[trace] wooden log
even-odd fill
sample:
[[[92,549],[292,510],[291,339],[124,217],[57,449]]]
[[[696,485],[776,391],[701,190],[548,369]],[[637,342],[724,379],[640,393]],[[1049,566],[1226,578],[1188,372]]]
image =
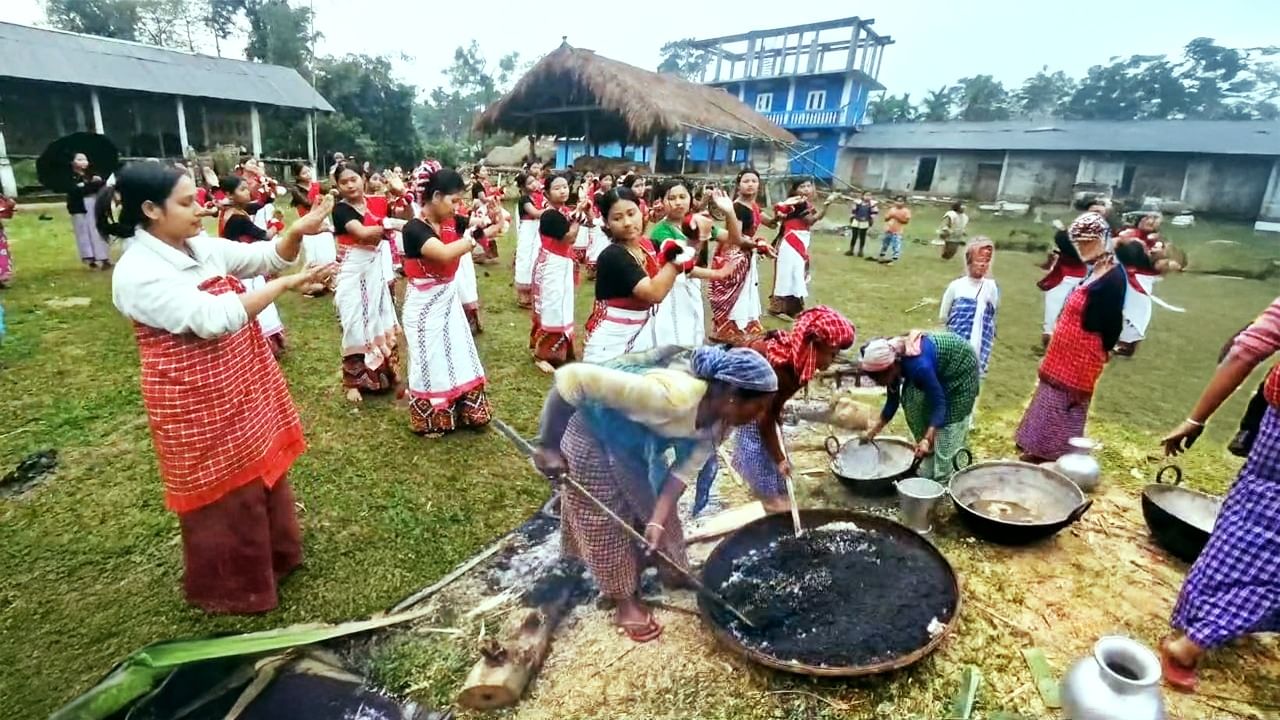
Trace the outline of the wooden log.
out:
[[[509,707],[517,704],[549,654],[555,630],[571,608],[575,591],[582,582],[580,575],[563,580],[550,597],[538,607],[531,609],[506,642],[501,644],[494,642],[481,649],[482,658],[472,667],[456,699],[459,704],[470,709],[486,711]]]

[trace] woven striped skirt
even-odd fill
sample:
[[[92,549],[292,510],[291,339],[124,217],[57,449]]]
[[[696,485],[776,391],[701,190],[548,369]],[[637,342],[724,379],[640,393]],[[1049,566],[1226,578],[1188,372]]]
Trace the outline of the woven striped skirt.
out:
[[[1202,648],[1218,647],[1246,634],[1266,632],[1280,632],[1280,412],[1273,406],[1267,412],[1247,461],[1227,496],[1207,544],[1188,574],[1172,614],[1171,625],[1185,632],[1190,639]]]
[[[1016,445],[1021,452],[1045,460],[1055,460],[1070,451],[1069,439],[1084,436],[1091,398],[1080,400],[1067,392],[1042,381],[1038,384],[1030,405],[1025,412],[1015,436]]]
[[[738,472],[758,499],[770,499],[780,497],[786,494],[785,480],[778,471],[777,466],[764,446],[758,423],[749,423],[736,429],[736,445],[731,460],[732,467]]]

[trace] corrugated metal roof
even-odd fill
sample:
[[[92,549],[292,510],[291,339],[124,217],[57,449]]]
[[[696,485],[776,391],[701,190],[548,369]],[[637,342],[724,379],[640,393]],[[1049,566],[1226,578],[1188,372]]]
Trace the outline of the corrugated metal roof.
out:
[[[335,109],[292,68],[195,54],[131,42],[0,22],[0,77],[6,77],[190,97],[202,97],[331,112]]]
[[[1207,154],[1280,156],[1280,121],[1213,121],[1191,120],[1109,121],[1021,120],[1000,122],[901,123],[869,125],[848,139],[846,146],[850,148],[924,150],[994,150],[1199,153]]]

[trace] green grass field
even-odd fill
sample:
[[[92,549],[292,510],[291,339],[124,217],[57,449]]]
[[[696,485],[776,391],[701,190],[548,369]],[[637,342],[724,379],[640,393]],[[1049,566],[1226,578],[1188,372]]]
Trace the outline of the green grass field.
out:
[[[341,398],[338,370],[338,328],[331,301],[290,295],[279,302],[291,347],[282,364],[307,429],[310,449],[291,473],[305,530],[306,567],[284,585],[280,610],[257,618],[210,618],[184,605],[180,592],[181,556],[174,516],[165,511],[138,384],[137,357],[130,326],[110,304],[110,276],[78,265],[68,219],[61,209],[49,209],[50,221],[28,208],[7,226],[17,273],[11,288],[0,292],[9,328],[0,350],[0,469],[6,472],[31,452],[56,447],[61,462],[55,475],[23,496],[0,498],[0,697],[0,717],[42,717],[89,686],[130,650],[159,639],[260,629],[298,622],[348,619],[379,611],[428,583],[527,516],[545,499],[545,487],[503,438],[492,432],[428,440],[410,434],[405,412],[378,398],[354,409]],[[1128,471],[1118,463],[1155,451],[1158,435],[1182,419],[1212,371],[1220,344],[1277,296],[1277,283],[1214,277],[1205,270],[1261,268],[1280,256],[1280,239],[1238,227],[1203,223],[1194,229],[1167,232],[1191,254],[1193,271],[1159,284],[1159,295],[1189,311],[1181,316],[1157,309],[1149,339],[1134,360],[1117,361],[1107,370],[1094,407],[1111,474]],[[835,306],[855,321],[861,339],[935,324],[936,306],[903,314],[924,297],[937,298],[961,269],[961,261],[940,262],[934,247],[908,242],[903,263],[887,268],[842,256],[844,241],[832,235],[815,236],[813,300]],[[548,379],[534,368],[527,355],[528,314],[515,308],[509,268],[513,240],[503,243],[504,264],[479,269],[486,332],[478,339],[496,414],[531,436]],[[1014,414],[1033,389],[1042,312],[1036,255],[1001,251],[994,262],[1003,297],[996,352],[982,402],[983,412]],[[1225,408],[1188,464],[1192,484],[1220,492],[1239,465],[1222,448],[1243,408],[1243,392]],[[1048,226],[976,215],[970,230],[1000,239],[1027,233],[1048,238]],[[931,236],[941,211],[920,206],[910,236]],[[88,307],[55,308],[46,301],[71,297],[90,298]],[[1003,437],[991,452],[1012,454],[1012,441]],[[578,314],[584,317],[591,287],[582,287]]]

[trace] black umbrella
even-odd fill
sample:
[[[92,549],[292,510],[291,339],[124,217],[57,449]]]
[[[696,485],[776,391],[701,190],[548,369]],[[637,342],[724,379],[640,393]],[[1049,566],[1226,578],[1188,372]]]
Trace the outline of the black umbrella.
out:
[[[120,168],[119,151],[107,136],[88,132],[78,132],[63,137],[50,144],[37,160],[37,174],[41,185],[54,192],[68,192],[72,185],[71,161],[77,153],[84,153],[89,160],[90,172],[105,179]]]

